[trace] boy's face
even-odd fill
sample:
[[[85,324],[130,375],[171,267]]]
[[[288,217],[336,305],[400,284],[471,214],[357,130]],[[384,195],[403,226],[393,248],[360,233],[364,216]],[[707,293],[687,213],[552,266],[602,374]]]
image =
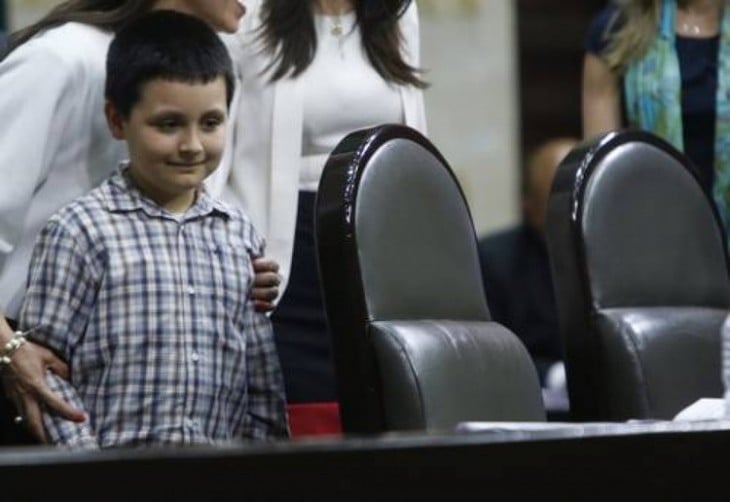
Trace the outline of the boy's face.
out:
[[[178,82],[159,79],[150,81],[142,86],[139,101],[134,105],[128,118],[123,118],[109,102],[106,106],[107,117],[113,137],[127,141],[130,158],[130,175],[139,188],[162,207],[175,212],[184,211],[194,202],[197,190],[203,181],[218,165],[224,146],[227,115],[226,88],[223,76],[206,84]]]

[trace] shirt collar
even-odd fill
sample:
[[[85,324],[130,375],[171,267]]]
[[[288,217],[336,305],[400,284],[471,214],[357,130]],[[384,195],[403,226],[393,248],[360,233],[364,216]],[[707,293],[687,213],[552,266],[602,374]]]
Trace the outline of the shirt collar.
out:
[[[225,204],[212,197],[203,183],[199,189],[194,204],[182,214],[175,214],[161,207],[140,190],[133,182],[128,171],[130,161],[122,161],[111,176],[103,190],[107,209],[111,212],[126,212],[141,211],[152,217],[180,220],[188,220],[209,215],[219,215],[230,218],[231,210]]]

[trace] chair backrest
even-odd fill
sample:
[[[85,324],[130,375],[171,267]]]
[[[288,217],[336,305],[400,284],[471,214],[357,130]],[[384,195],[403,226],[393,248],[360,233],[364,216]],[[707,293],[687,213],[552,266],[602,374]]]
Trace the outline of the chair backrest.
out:
[[[333,343],[343,428],[347,432],[376,432],[392,430],[444,429],[466,420],[543,420],[544,415],[536,372],[524,347],[513,334],[490,320],[480,276],[476,238],[468,207],[454,175],[439,152],[421,134],[405,126],[387,125],[350,134],[342,141],[329,158],[320,183],[316,205],[316,227],[318,259],[327,316]]]
[[[730,305],[730,290],[724,233],[713,204],[700,185],[691,162],[669,144],[648,132],[629,130],[607,134],[577,146],[562,163],[557,172],[548,207],[547,237],[565,352],[571,411],[580,420],[616,420],[632,418],[669,418],[698,398],[722,395],[720,328]]]

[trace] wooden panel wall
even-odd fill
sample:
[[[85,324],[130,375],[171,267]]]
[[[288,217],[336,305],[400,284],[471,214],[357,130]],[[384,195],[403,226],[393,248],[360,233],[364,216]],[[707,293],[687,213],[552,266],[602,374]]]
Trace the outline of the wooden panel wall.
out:
[[[518,48],[519,58],[521,151],[523,155],[530,149],[548,138],[565,135],[580,136],[580,92],[585,35],[590,22],[597,11],[606,4],[606,0],[517,0]]]

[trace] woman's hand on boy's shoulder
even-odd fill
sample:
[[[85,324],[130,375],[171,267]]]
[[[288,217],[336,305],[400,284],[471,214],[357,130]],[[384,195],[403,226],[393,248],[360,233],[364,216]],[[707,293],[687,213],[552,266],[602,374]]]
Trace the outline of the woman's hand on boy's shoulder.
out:
[[[253,258],[254,279],[251,297],[254,302],[255,310],[259,312],[271,312],[274,308],[275,302],[279,295],[279,286],[281,282],[281,277],[278,273],[279,267],[278,263],[272,259],[263,257]]]

